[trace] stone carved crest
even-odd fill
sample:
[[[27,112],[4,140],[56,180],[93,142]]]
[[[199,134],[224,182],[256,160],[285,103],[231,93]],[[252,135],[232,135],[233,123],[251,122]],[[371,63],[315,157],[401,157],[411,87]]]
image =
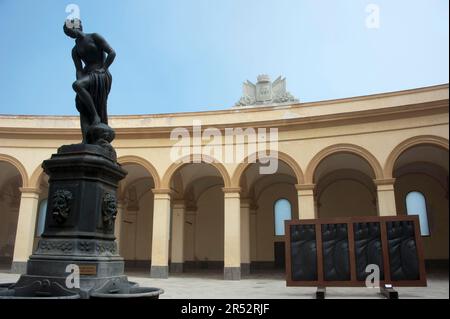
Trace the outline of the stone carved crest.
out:
[[[67,190],[60,189],[56,191],[53,195],[52,200],[52,215],[55,221],[60,224],[65,222],[69,216],[71,207],[71,203],[73,196],[71,192]]]
[[[117,205],[116,196],[110,193],[105,193],[103,197],[102,210],[103,226],[104,224],[105,229],[109,230],[113,229],[114,224],[117,213]]]
[[[247,80],[247,81],[243,83],[243,95],[239,101],[236,104],[237,107],[248,106],[255,106],[259,105],[268,104],[295,102],[300,102],[286,90],[286,79],[280,76],[273,82],[270,81],[270,77],[264,74],[257,77],[257,83],[255,84]]]

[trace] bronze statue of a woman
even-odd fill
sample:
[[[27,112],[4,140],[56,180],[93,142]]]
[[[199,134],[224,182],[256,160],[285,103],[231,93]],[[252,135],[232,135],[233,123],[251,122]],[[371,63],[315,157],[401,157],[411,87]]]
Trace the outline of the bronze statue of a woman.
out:
[[[80,114],[80,121],[83,140],[82,144],[96,144],[103,145],[111,142],[114,137],[114,131],[108,126],[107,109],[107,99],[111,88],[112,78],[109,69],[115,58],[116,54],[104,38],[96,33],[88,34],[83,32],[82,24],[80,20],[67,20],[64,25],[64,33],[75,40],[75,45],[72,50],[72,57],[76,70],[76,80],[73,84],[73,88],[76,93],[76,106]]]

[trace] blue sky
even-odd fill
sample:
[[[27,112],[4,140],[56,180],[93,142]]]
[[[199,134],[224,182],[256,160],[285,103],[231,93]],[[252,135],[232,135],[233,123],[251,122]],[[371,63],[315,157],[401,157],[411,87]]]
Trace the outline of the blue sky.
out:
[[[69,3],[78,4],[85,31],[101,33],[117,52],[117,59],[110,69],[113,76],[113,85],[108,102],[109,114],[143,114],[228,109],[240,98],[242,82],[247,79],[254,81],[259,73],[267,73],[274,79],[279,75],[286,76],[289,91],[304,102],[356,96],[447,83],[449,78],[449,2],[445,0],[338,0],[158,0],[71,0],[0,0],[0,114],[70,115],[77,114],[71,85],[76,76],[70,54],[74,41],[63,34],[62,27],[67,14],[64,10]],[[366,6],[371,3],[377,4],[380,9],[379,29],[366,28]]]

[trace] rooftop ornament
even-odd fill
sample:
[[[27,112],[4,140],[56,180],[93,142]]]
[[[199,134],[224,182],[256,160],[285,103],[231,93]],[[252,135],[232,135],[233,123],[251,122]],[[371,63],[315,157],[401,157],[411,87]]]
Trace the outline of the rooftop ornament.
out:
[[[243,83],[243,94],[239,101],[235,105],[235,107],[248,107],[275,104],[297,103],[300,101],[286,90],[286,79],[280,76],[273,82],[271,82],[270,77],[265,74],[257,76],[257,83],[255,84],[247,80],[247,81]]]

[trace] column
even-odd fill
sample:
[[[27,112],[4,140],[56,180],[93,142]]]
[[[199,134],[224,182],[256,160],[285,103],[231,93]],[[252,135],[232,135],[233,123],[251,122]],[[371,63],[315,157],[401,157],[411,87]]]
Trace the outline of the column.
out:
[[[16,235],[13,260],[11,271],[13,273],[18,273],[22,274],[26,272],[26,266],[29,257],[32,253],[35,231],[38,206],[39,196],[39,190],[32,188],[20,188],[21,196],[19,212]]]
[[[151,278],[168,278],[169,237],[170,235],[170,190],[162,189],[153,189],[154,197],[153,224],[152,251],[151,264]]]
[[[314,190],[315,184],[297,184],[296,186],[298,197],[298,210],[299,208],[298,216],[292,216],[301,219],[316,219],[317,215],[315,205],[314,194]]]
[[[172,209],[172,229],[171,233],[172,237],[171,244],[171,258],[170,271],[174,273],[179,273],[183,272],[184,258],[184,237],[185,215],[185,205],[183,201],[174,202]]]
[[[378,213],[379,216],[396,216],[397,214],[395,199],[395,193],[394,188],[395,178],[391,179],[379,179],[374,181],[377,186],[377,191]]]
[[[117,204],[117,213],[115,221],[115,227],[114,232],[116,239],[117,247],[120,254],[121,244],[121,235],[123,228],[124,209],[125,209],[124,203],[122,201],[118,201]]]
[[[224,194],[224,280],[240,280],[241,276],[241,257],[240,226],[240,193],[239,195],[240,188],[223,188]]]
[[[249,199],[243,199],[240,203],[240,216],[241,214],[240,222],[241,230],[240,234],[241,238],[241,274],[250,274],[250,265],[251,261],[250,256],[250,203]]]

